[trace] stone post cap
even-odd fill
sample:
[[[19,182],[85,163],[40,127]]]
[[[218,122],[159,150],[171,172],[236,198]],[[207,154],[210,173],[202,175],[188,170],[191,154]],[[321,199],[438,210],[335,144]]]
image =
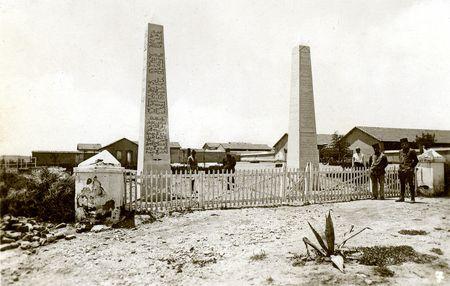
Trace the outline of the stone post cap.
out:
[[[436,163],[440,162],[445,163],[446,161],[445,157],[444,157],[437,152],[433,149],[429,149],[425,151],[420,155],[418,157],[419,162],[425,162]]]

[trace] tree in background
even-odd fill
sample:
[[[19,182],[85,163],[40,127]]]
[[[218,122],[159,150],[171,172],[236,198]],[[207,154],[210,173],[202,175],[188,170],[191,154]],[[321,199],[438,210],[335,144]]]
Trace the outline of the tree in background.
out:
[[[435,138],[435,134],[425,133],[422,132],[421,136],[417,136],[416,134],[416,139],[415,141],[419,148],[420,152],[421,153],[422,153],[424,148],[427,149],[433,146],[436,141]]]
[[[332,136],[331,143],[322,149],[320,151],[320,161],[323,163],[327,163],[331,165],[340,165],[344,166],[350,163],[351,166],[351,153],[348,147],[349,146],[343,135],[339,135],[336,131]],[[350,160],[350,162],[346,161]]]

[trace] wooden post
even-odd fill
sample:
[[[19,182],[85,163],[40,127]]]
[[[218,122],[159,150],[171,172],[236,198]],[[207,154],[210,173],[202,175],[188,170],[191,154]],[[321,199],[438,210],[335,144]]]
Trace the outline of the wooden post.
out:
[[[242,189],[243,193],[242,194],[243,200],[242,205],[246,205],[247,204],[248,196],[247,197],[248,193],[247,191],[248,189],[246,186],[246,175],[247,171],[245,170],[243,170],[242,179]]]
[[[123,182],[124,186],[123,201],[123,206],[126,206],[126,199],[127,189],[126,191],[127,183],[126,185],[127,176],[126,169],[123,173]]]
[[[162,195],[161,200],[164,200],[163,206],[164,206],[164,211],[167,215],[168,211],[168,192],[169,188],[168,183],[168,170],[166,170],[164,176],[164,195],[163,197]],[[164,196],[164,199],[163,198]]]
[[[285,162],[283,165],[282,177],[281,200],[281,204],[286,203],[286,199],[287,183],[287,178],[288,172],[287,167]]]
[[[132,208],[132,183],[133,177],[132,173],[130,173],[129,180],[129,209],[131,212]]]

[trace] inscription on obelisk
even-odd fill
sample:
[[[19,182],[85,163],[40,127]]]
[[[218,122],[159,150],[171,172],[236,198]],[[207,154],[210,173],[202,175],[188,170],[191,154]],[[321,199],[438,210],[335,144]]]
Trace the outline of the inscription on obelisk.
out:
[[[293,60],[292,65],[292,75],[289,118],[288,149],[287,156],[287,166],[290,168],[298,168],[304,170],[308,162],[312,162],[313,166],[318,167],[319,161],[319,155],[317,145],[316,123],[315,119],[314,102],[310,53],[310,48],[307,46],[299,46],[294,48],[292,56]]]
[[[163,26],[154,24],[148,24],[148,30],[146,34],[144,74],[144,82],[143,93],[141,101],[141,116],[140,133],[138,155],[138,171],[143,171],[145,174],[151,170],[170,170],[169,128],[168,127],[168,112],[165,65],[164,39]]]

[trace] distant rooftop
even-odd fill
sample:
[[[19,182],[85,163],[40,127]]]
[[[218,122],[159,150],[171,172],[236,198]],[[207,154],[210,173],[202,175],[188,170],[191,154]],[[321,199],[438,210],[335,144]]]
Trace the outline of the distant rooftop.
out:
[[[204,148],[206,148],[217,149],[220,145],[222,143],[212,143],[208,142],[204,144]]]
[[[77,150],[82,151],[95,151],[101,148],[102,147],[101,144],[94,143],[96,144],[90,143],[81,143],[77,144]]]
[[[361,126],[357,126],[353,129],[357,128],[378,140],[384,142],[396,142],[403,138],[407,138],[411,142],[416,141],[416,135],[419,136],[425,133],[434,134],[435,136],[436,143],[450,143],[450,130],[443,130],[421,129],[395,128],[373,127]]]
[[[228,143],[221,143],[221,144],[225,149],[244,150],[267,150],[269,151],[273,149],[266,144],[257,144],[242,142],[230,142]]]
[[[331,143],[333,134],[317,134],[317,145],[326,145]]]
[[[33,150],[32,153],[50,153],[67,154],[81,154],[84,152],[78,151],[66,151],[50,150]]]

